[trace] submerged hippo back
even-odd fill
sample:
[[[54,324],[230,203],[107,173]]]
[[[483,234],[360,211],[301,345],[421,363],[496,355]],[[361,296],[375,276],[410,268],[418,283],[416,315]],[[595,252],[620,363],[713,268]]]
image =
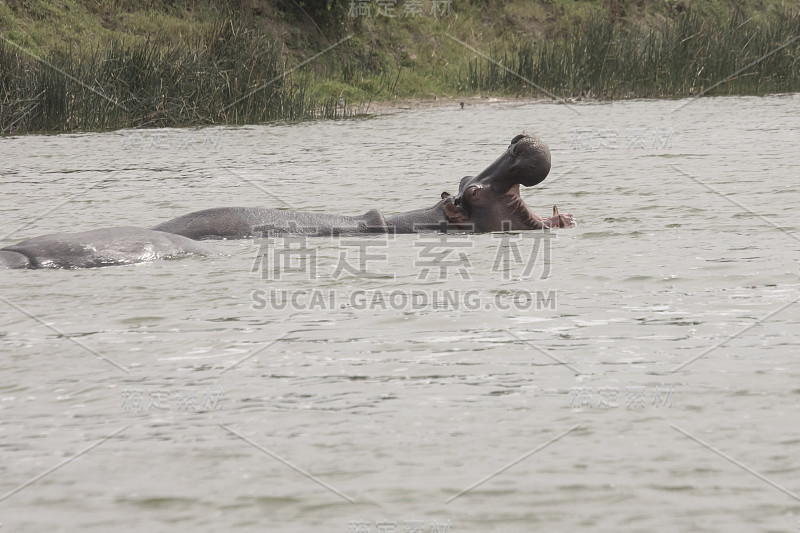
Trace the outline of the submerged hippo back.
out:
[[[387,223],[380,211],[372,210],[360,216],[343,216],[318,213],[247,207],[230,207],[209,209],[190,213],[155,226],[154,230],[172,233],[194,239],[241,239],[270,233],[274,235],[304,235],[315,236],[368,233],[387,233]]]
[[[0,269],[13,269],[30,268],[30,262],[26,256],[17,252],[5,250],[0,250]]]
[[[181,236],[142,228],[130,227],[114,227],[75,233],[53,234],[28,239],[2,249],[2,258],[23,256],[28,264],[16,268],[85,268],[136,263],[161,259],[167,259],[190,255],[213,255],[213,251],[202,244]]]

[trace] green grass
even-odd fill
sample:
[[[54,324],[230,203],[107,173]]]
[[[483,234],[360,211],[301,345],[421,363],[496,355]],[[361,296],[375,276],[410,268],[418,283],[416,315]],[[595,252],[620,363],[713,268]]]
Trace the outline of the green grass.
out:
[[[215,27],[192,45],[157,45],[149,41],[129,46],[116,42],[87,56],[52,52],[40,62],[10,45],[0,42],[0,131],[7,133],[43,131],[101,130],[136,127],[157,127],[256,123],[283,120],[293,121],[320,118],[337,118],[357,114],[358,109],[338,104],[338,96],[310,96],[304,84],[292,83],[291,75],[286,75],[284,57],[274,43],[227,21]]]
[[[494,54],[494,62],[483,58],[471,59],[459,73],[458,88],[463,91],[492,92],[523,94],[541,93],[526,80],[530,81],[559,97],[587,96],[596,98],[665,97],[699,94],[759,94],[800,91],[800,17],[797,13],[779,12],[758,21],[738,13],[728,16],[702,17],[693,13],[685,13],[659,27],[630,27],[607,18],[582,24],[573,35],[542,43],[522,42],[509,49]]]
[[[177,0],[7,0],[0,7],[0,133],[14,133],[219,124],[237,124],[347,117],[362,114],[372,102],[397,99],[506,95],[544,96],[521,76],[560,98],[582,96],[592,98],[670,97],[701,93],[713,87],[709,94],[762,94],[800,90],[800,39],[768,55],[800,34],[799,6],[785,7],[783,0],[453,0],[450,17],[430,17],[430,0],[426,0],[424,17],[347,17],[348,0],[251,0],[247,3]],[[448,34],[494,57],[491,62],[454,41]],[[346,36],[351,37],[313,61],[293,69]],[[495,62],[520,75],[514,76]]]

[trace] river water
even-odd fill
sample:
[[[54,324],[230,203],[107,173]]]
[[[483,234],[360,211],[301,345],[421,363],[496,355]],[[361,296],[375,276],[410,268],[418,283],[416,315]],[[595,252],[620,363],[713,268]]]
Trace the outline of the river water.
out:
[[[0,519],[3,531],[326,531],[798,531],[800,524],[800,394],[799,331],[800,95],[577,104],[501,103],[408,111],[346,121],[192,130],[155,130],[0,139],[3,244],[42,234],[119,225],[149,226],[196,209],[243,205],[355,214],[377,207],[386,214],[431,206],[443,190],[455,192],[460,178],[485,168],[521,130],[539,134],[551,147],[554,168],[546,181],[522,194],[534,211],[548,217],[554,204],[575,215],[579,227],[545,233],[357,238],[210,242],[223,255],[90,270],[4,272],[0,304]]]

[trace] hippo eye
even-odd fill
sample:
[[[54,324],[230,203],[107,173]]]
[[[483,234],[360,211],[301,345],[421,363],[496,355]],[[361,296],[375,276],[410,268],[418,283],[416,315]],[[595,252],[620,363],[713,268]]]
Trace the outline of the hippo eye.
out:
[[[469,210],[471,206],[480,205],[486,201],[482,195],[482,186],[478,185],[472,185],[465,190],[460,196],[455,199],[455,205]]]
[[[513,145],[517,143],[520,140],[526,136],[521,134],[516,136],[511,140],[511,144]]]

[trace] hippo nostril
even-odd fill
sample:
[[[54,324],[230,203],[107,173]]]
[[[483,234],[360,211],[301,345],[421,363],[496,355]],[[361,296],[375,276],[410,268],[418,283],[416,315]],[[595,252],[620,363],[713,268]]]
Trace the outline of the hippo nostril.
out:
[[[512,139],[510,144],[515,144],[520,140],[526,137],[526,136],[521,134],[516,136]]]

